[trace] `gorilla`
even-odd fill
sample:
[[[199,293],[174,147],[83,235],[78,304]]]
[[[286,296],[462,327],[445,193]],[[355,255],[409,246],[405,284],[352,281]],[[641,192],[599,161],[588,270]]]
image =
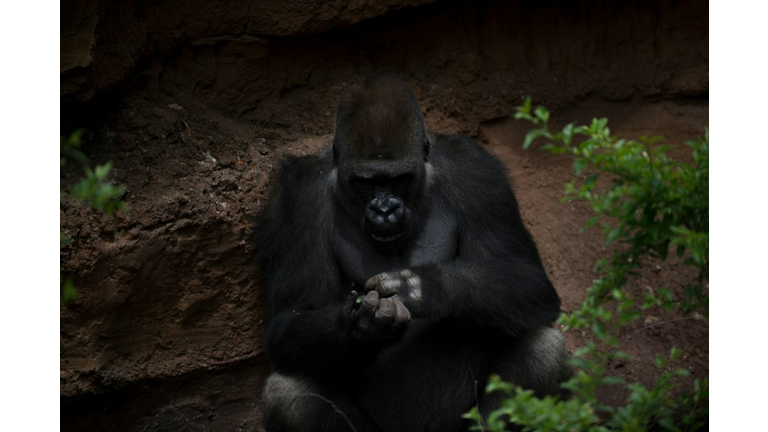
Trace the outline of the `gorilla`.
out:
[[[560,384],[571,375],[564,338],[552,325],[560,313],[560,300],[546,274],[533,239],[523,224],[503,164],[470,138],[428,132],[415,95],[409,84],[391,74],[377,74],[353,86],[339,101],[333,140],[318,154],[284,159],[276,174],[275,189],[260,216],[257,231],[261,272],[269,292],[269,327],[266,343],[272,371],[263,389],[264,424],[267,431],[455,431],[469,428],[460,415],[478,404],[484,414],[498,406],[500,396],[483,394],[490,373],[535,392],[539,395],[561,394]]]

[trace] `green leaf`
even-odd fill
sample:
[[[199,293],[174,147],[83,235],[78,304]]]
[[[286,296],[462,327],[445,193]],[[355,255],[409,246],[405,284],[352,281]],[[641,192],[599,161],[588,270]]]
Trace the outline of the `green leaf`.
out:
[[[595,225],[600,219],[598,216],[593,216],[595,217],[590,217],[582,227],[581,226],[580,233],[584,232]]]
[[[498,375],[492,375],[490,378],[488,383],[486,387],[486,393],[490,393],[496,391],[502,391],[506,393],[511,393],[512,389],[512,384],[502,381]]]
[[[607,334],[605,330],[604,326],[601,322],[597,321],[592,324],[591,328],[594,334],[598,336],[599,338],[603,340],[607,338]]]
[[[538,106],[535,111],[534,113],[538,119],[540,119],[542,122],[547,123],[549,119],[549,111],[545,108],[542,106]]]
[[[606,244],[610,244],[617,240],[621,234],[622,229],[621,226],[619,226],[609,232],[609,233],[606,237],[605,242]]]
[[[530,113],[531,112],[532,104],[532,100],[530,97],[526,97],[523,104],[519,109],[522,112],[526,113]]]
[[[569,123],[564,127],[562,131],[563,137],[562,136],[563,141],[566,145],[570,145],[574,132],[574,123]]]
[[[535,139],[540,137],[545,136],[549,133],[543,129],[534,129],[527,133],[524,139],[523,146],[524,149],[528,149]]]
[[[589,190],[593,189],[596,184],[598,177],[599,179],[599,174],[597,173],[589,176],[584,180],[583,187],[589,189]]]
[[[75,299],[80,295],[74,285],[72,276],[70,274],[64,281],[62,289],[61,303],[65,305],[69,303]]]
[[[589,364],[590,364],[588,361],[581,358],[572,358],[568,360],[568,363],[573,366],[577,367],[581,369],[586,370],[590,369]]]
[[[682,353],[682,351],[679,347],[675,346],[671,348],[670,357],[670,362],[674,362],[675,361],[679,358]]]
[[[591,352],[592,350],[588,347],[581,347],[574,351],[573,357],[582,357]]]
[[[583,169],[589,164],[589,160],[581,158],[577,158],[575,159],[574,160],[574,170],[576,175],[580,175]]]
[[[585,135],[589,135],[590,133],[590,128],[586,126],[582,125],[583,126],[579,126],[574,129],[574,134]]]
[[[538,130],[534,130],[527,133],[524,139],[523,146],[523,148],[527,150],[535,139],[539,136]]]
[[[635,320],[636,320],[642,317],[642,316],[638,311],[630,310],[631,311],[626,311],[621,314],[619,318],[619,323],[623,325]]]
[[[555,146],[556,145],[550,143],[546,143],[539,147],[539,150],[546,151],[555,152],[559,150],[559,148]]]
[[[602,378],[601,377],[600,383],[606,385],[616,385],[623,384],[624,380],[621,378],[613,376],[607,376]]]

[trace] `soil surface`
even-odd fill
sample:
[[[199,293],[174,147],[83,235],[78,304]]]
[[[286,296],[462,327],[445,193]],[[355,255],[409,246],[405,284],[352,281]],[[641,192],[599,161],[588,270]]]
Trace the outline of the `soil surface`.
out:
[[[175,10],[149,1],[130,7],[104,2],[62,3],[62,135],[82,126],[88,130],[83,150],[94,164],[114,162],[110,180],[125,187],[128,208],[110,219],[81,205],[66,191],[82,174],[73,163],[61,169],[60,224],[73,243],[61,248],[61,273],[73,276],[80,297],[61,308],[61,425],[63,430],[207,431],[260,429],[259,389],[269,369],[264,355],[265,297],[254,263],[253,217],[272,188],[273,168],[280,155],[313,152],[330,139],[336,99],[352,79],[382,68],[393,69],[414,85],[431,130],[472,134],[508,166],[524,219],[537,242],[547,271],[561,296],[565,312],[576,308],[594,277],[594,262],[608,254],[599,231],[578,232],[591,213],[580,203],[559,204],[563,185],[573,177],[571,160],[520,148],[527,125],[507,119],[524,94],[553,108],[554,123],[608,116],[612,132],[628,138],[664,134],[675,147],[674,156],[688,157],[680,143],[703,133],[708,121],[708,3],[698,1],[630,3],[585,0],[560,7],[553,2],[360,2],[357,8],[323,10],[321,1],[306,6],[241,11],[229,1]],[[708,375],[708,325],[704,320],[655,313],[626,329],[624,349],[635,356],[635,362],[610,365],[617,376],[648,383],[658,374],[652,359],[677,344],[685,353],[682,364],[698,376]],[[630,289],[639,293],[651,286],[679,290],[692,274],[678,262],[652,263]],[[571,331],[567,336],[571,349],[581,345],[589,335]],[[618,404],[626,395],[607,387],[602,398]]]

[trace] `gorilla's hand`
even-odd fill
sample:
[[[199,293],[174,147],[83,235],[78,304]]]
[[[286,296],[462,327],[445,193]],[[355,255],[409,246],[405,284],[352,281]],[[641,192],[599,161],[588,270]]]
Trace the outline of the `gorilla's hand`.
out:
[[[386,299],[407,304],[410,309],[417,311],[421,310],[422,300],[422,279],[413,271],[409,269],[399,271],[380,273],[370,278],[364,285],[365,290],[371,292],[377,292],[382,299]]]
[[[355,310],[355,300],[359,294],[352,290],[342,310],[342,314],[346,319],[351,329],[357,331],[367,338],[379,339],[383,340],[390,339],[400,334],[411,320],[411,314],[401,301],[395,299],[381,298],[376,291],[368,292],[359,308]]]

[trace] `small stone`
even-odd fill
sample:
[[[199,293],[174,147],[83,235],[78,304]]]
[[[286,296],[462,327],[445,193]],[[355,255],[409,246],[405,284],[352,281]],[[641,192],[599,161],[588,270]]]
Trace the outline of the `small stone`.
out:
[[[168,105],[168,108],[178,111],[184,110],[184,109],[181,105],[174,103]]]
[[[644,323],[647,327],[647,325],[652,325],[658,322],[659,320],[659,318],[654,316],[650,316],[650,315],[645,318]]]

